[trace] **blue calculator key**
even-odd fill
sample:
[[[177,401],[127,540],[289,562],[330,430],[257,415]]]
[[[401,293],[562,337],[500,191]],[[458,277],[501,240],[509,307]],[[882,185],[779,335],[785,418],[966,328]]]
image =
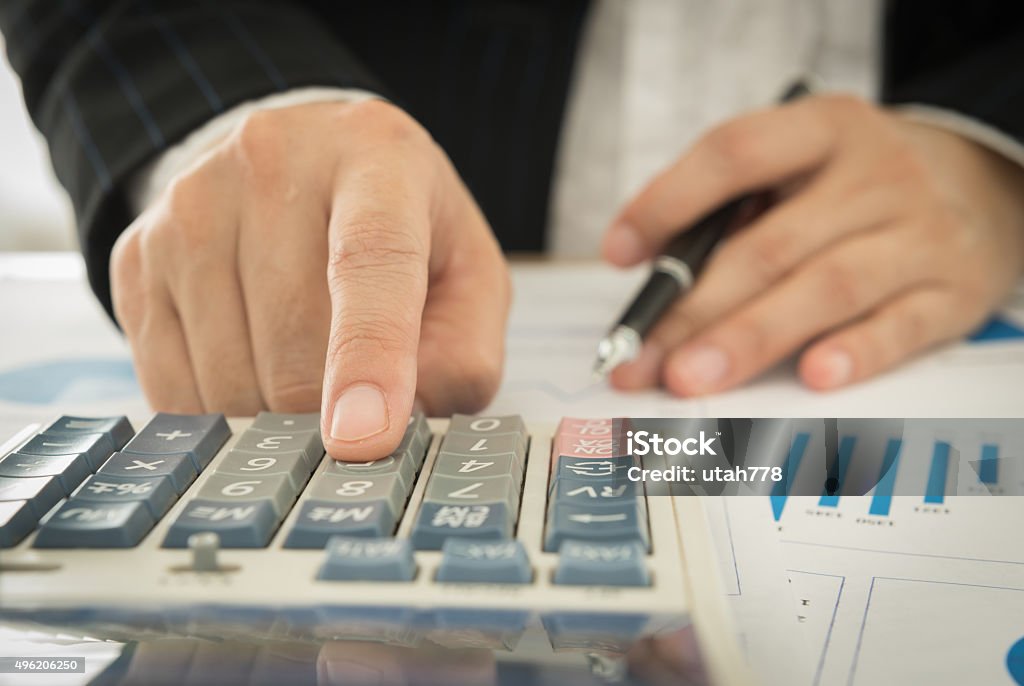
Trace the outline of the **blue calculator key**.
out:
[[[508,540],[512,534],[512,520],[505,504],[499,503],[472,505],[454,505],[438,503],[423,502],[412,533],[412,542],[416,549],[427,550],[439,550],[447,539],[453,537],[493,540]]]
[[[168,548],[186,548],[188,539],[194,533],[211,532],[218,534],[221,546],[227,548],[261,548],[268,544],[278,521],[272,502],[267,500],[228,503],[198,499],[188,503],[169,530],[162,546]]]
[[[146,505],[140,502],[108,503],[89,502],[73,499],[65,502],[41,527],[33,543],[36,548],[127,548],[136,546],[154,526],[155,520]]]
[[[559,562],[554,575],[553,583],[560,585],[601,585],[624,586],[650,586],[650,577],[645,564],[645,549],[638,541],[628,541],[612,543],[566,540],[559,549]]]
[[[303,503],[298,516],[284,543],[284,548],[324,548],[331,536],[341,536],[375,538],[381,538],[392,535],[395,528],[395,518],[387,502],[383,500],[350,504],[342,504],[326,501],[310,500]]]
[[[159,413],[121,450],[126,453],[146,455],[163,455],[183,453],[188,454],[198,472],[206,467],[231,434],[230,428],[222,414],[193,415],[182,415]]]
[[[28,477],[55,477],[60,484],[65,495],[69,495],[91,472],[84,455],[48,456],[28,455],[15,452],[0,460],[0,476],[21,478]]]
[[[411,581],[417,572],[412,549],[407,539],[385,538],[332,537],[327,543],[326,556],[317,576],[318,580],[335,581],[361,580],[378,581]]]
[[[449,538],[442,546],[442,559],[435,579],[441,582],[522,584],[531,582],[532,573],[526,552],[521,542],[515,540],[498,542],[484,540],[458,539]]]
[[[177,494],[167,477],[135,478],[98,474],[90,477],[73,495],[72,501],[81,501],[105,503],[140,502],[144,504],[156,520],[163,516],[177,499]]]
[[[101,433],[109,436],[114,450],[120,450],[134,435],[134,430],[127,418],[123,416],[99,418],[91,418],[71,416],[62,416],[44,430],[50,433],[84,434],[95,433]]]
[[[15,452],[23,454],[46,456],[82,455],[88,464],[91,471],[95,471],[114,451],[112,440],[107,434],[93,433],[72,434],[43,432],[35,436]]]
[[[644,549],[649,549],[649,538],[645,510],[638,500],[631,503],[619,506],[588,507],[566,504],[555,504],[551,507],[547,521],[544,550],[550,552],[557,551],[565,540],[570,539],[599,542],[613,542],[638,541]]]
[[[37,517],[42,517],[48,512],[64,497],[65,493],[58,480],[54,477],[38,477],[18,478],[0,477],[0,502],[21,501],[27,501]]]
[[[553,485],[552,494],[550,501],[552,505],[561,503],[591,507],[619,507],[628,506],[636,502],[637,497],[642,495],[642,491],[635,482],[614,480],[610,481],[558,478]]]
[[[632,457],[604,458],[585,458],[559,457],[557,463],[556,478],[563,479],[614,481],[620,483],[631,482],[628,476],[629,469],[637,465]]]
[[[196,478],[197,472],[195,465],[187,454],[176,454],[145,456],[118,452],[111,456],[100,468],[98,474],[102,475],[141,479],[159,476],[167,477],[178,495],[183,494]]]
[[[8,502],[0,502],[0,548],[9,548],[15,546],[30,533],[38,522],[38,518],[27,501],[10,501]]]

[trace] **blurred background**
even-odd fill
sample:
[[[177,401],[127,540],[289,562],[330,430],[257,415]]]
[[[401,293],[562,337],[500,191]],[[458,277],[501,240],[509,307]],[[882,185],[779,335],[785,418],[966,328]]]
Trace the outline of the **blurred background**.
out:
[[[74,229],[74,218],[70,203],[60,187],[52,171],[44,139],[33,126],[23,105],[19,81],[8,65],[2,37],[0,35],[0,251],[39,251],[76,249],[77,244]]]

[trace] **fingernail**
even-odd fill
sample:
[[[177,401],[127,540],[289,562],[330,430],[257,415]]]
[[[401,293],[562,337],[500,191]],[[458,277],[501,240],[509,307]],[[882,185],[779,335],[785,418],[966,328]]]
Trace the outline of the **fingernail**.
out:
[[[716,385],[725,377],[729,370],[729,359],[725,352],[717,347],[709,345],[703,345],[693,349],[684,355],[678,364],[677,373],[681,378],[686,389],[695,390],[702,390]]]
[[[389,417],[386,399],[383,393],[378,387],[368,384],[356,384],[347,388],[335,402],[331,426],[331,437],[336,440],[349,442],[362,440],[386,431],[389,426]]]
[[[383,677],[380,671],[363,664],[349,661],[337,660],[329,660],[326,664],[327,674],[331,684],[362,686],[375,686],[382,683]]]
[[[843,385],[849,382],[853,373],[853,359],[846,351],[835,349],[822,354],[819,359],[817,372],[818,380],[823,388],[831,388]]]
[[[645,247],[636,229],[627,223],[619,222],[612,226],[606,238],[606,247],[607,253],[616,257],[619,261],[632,263],[642,260],[645,256]]]

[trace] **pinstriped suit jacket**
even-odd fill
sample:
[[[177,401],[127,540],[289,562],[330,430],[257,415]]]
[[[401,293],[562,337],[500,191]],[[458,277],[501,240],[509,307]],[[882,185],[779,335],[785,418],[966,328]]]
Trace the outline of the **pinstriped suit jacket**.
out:
[[[111,245],[132,218],[123,191],[131,172],[211,117],[245,100],[299,86],[322,85],[365,88],[388,96],[415,116],[445,148],[477,199],[506,250],[542,250],[552,168],[579,32],[588,0],[374,0],[370,2],[331,0],[2,0],[0,22],[11,63],[20,75],[29,112],[48,142],[57,176],[72,198],[93,289],[110,311],[107,264]],[[890,1],[886,12],[883,101],[933,104],[972,116],[1019,139],[1024,138],[1024,5],[996,0]]]

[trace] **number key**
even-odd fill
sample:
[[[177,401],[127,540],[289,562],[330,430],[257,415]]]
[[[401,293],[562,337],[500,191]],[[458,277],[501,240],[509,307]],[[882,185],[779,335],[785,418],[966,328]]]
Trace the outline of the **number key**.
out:
[[[218,502],[252,501],[269,500],[272,504],[276,515],[280,520],[288,512],[297,493],[285,474],[261,476],[238,476],[227,474],[213,473],[199,490],[197,496],[202,499]]]
[[[285,474],[293,488],[297,493],[309,478],[310,471],[309,466],[303,454],[299,451],[270,455],[260,456],[231,450],[216,468],[216,474],[228,474],[238,476],[257,476]]]
[[[308,489],[311,498],[336,503],[345,503],[364,502],[376,500],[386,500],[396,520],[405,508],[406,493],[397,474],[387,474],[362,477],[336,474],[320,473],[314,477]]]
[[[293,432],[271,433],[250,430],[243,433],[232,449],[234,451],[264,456],[282,453],[299,452],[303,454],[311,470],[316,467],[323,455],[323,447],[318,434],[313,432]]]
[[[473,479],[508,476],[512,477],[516,492],[521,488],[522,472],[514,456],[510,454],[491,456],[470,456],[446,454],[442,452],[438,456],[432,473],[445,476]]]

